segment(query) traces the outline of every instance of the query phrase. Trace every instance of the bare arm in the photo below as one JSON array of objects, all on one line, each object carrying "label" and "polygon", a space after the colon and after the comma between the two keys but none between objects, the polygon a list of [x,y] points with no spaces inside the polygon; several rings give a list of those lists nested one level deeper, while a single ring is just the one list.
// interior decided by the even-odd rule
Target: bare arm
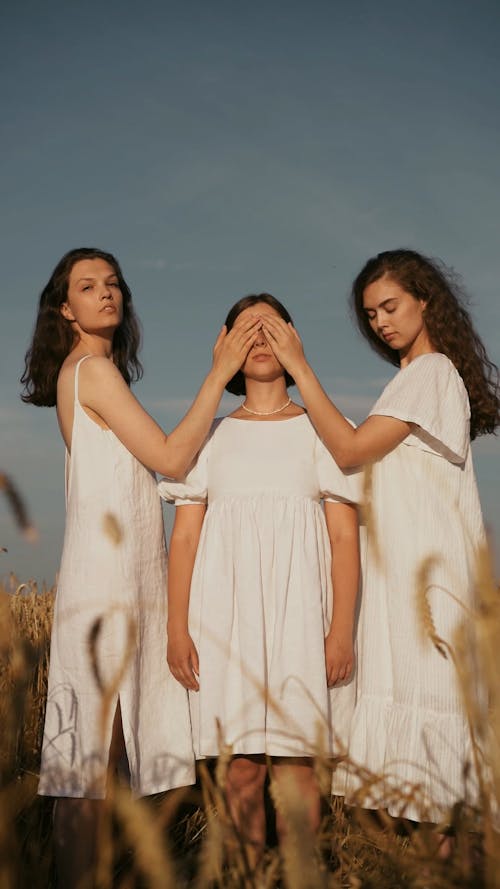
[{"label": "bare arm", "polygon": [[223,327],[214,348],[214,363],[191,407],[176,428],[168,436],[143,408],[128,388],[116,367],[107,358],[93,357],[82,364],[80,372],[80,400],[83,405],[96,413],[116,435],[128,450],[148,468],[172,478],[182,477],[201,447],[208,433],[226,384],[242,365],[257,335],[259,322],[248,318],[240,324],[236,323],[228,335]]},{"label": "bare arm", "polygon": [[325,640],[325,654],[328,686],[332,687],[335,683],[350,679],[354,663],[354,624],[359,582],[359,535],[357,511],[354,505],[326,501],[325,506],[325,514],[332,552],[333,615],[330,628]]},{"label": "bare arm", "polygon": [[263,319],[263,326],[271,348],[278,359],[294,378],[309,416],[319,435],[339,466],[343,469],[362,465],[379,459],[392,450],[405,439],[411,430],[410,424],[398,419],[382,416],[372,416],[354,429],[328,397],[305,357],[300,339],[294,328],[281,319],[265,315]]},{"label": "bare arm", "polygon": [[199,691],[198,675],[199,671],[198,653],[188,630],[188,616],[191,580],[200,535],[206,509],[205,505],[185,505],[176,508],[176,514],[170,544],[168,577],[167,661],[172,674],[186,689]]}]

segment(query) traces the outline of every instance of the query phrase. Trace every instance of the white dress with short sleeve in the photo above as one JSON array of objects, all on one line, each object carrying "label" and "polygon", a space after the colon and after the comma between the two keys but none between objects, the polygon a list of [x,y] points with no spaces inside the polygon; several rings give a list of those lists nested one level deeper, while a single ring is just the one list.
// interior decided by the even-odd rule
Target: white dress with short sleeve
[{"label": "white dress with short sleeve", "polygon": [[336,733],[344,730],[353,707],[353,682],[332,690],[327,689],[324,649],[324,640],[332,615],[331,550],[321,499],[355,502],[359,499],[359,477],[341,472],[316,434],[306,414],[284,420],[254,421],[228,417],[217,423],[184,485],[164,480],[159,485],[161,495],[181,505],[196,502],[208,503],[190,586],[189,627],[200,658],[200,691],[189,693],[195,752],[198,757],[218,755],[223,743],[231,745],[234,754],[311,755],[318,746],[331,753]]},{"label": "white dress with short sleeve", "polygon": [[[172,677],[166,663],[166,554],[161,506],[154,475],[135,458],[111,431],[100,427],[85,413],[78,396],[78,374],[83,358],[75,368],[75,393],[71,453],[67,460],[67,512],[64,543],[52,631],[47,703],[40,776],[39,793],[53,796],[99,798],[104,796],[113,715],[119,699],[133,794],[140,797],[194,782],[194,759],[191,742],[187,694]],[[106,523],[114,523],[115,535],[106,532]],[[91,638],[95,636],[94,663],[91,654]]]},{"label": "white dress with short sleeve", "polygon": [[[419,800],[424,802],[426,820],[439,820],[457,799],[474,798],[473,779],[465,777],[472,760],[469,732],[452,661],[441,656],[431,642],[420,634],[417,612],[417,575],[425,559],[436,557],[429,574],[428,597],[437,634],[452,645],[457,626],[467,617],[467,607],[473,604],[477,550],[485,542],[481,511],[471,458],[469,435],[470,410],[466,388],[448,357],[436,352],[418,357],[392,379],[370,413],[392,417],[412,423],[412,432],[400,445],[373,465],[371,515],[358,636],[357,701],[350,734],[349,752],[354,761],[388,778],[355,801],[366,806],[387,806],[392,814],[422,820],[422,802],[401,804],[400,792],[419,784]],[[354,774],[346,782],[334,780],[334,789],[351,799],[361,785]]]}]

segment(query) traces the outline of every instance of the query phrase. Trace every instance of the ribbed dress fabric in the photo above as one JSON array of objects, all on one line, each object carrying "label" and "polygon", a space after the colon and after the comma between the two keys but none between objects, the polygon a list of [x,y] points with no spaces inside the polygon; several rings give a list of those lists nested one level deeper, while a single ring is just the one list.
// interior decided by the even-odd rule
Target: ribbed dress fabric
[{"label": "ribbed dress fabric", "polygon": [[[102,429],[84,412],[78,397],[78,379],[81,360],[75,370],[75,393],[71,456],[67,455],[67,514],[63,552],[56,597],[51,644],[48,692],[39,793],[54,796],[99,798],[104,797],[112,718],[119,698],[133,794],[147,795],[194,782],[194,760],[191,742],[187,694],[171,675],[166,664],[166,557],[161,506],[154,476],[122,444],[112,431]],[[126,658],[128,624],[136,631],[118,694],[111,695],[109,717],[103,724],[103,701],[90,660],[89,636],[97,621],[102,621],[96,647],[97,663],[103,685],[109,688]],[[112,515],[123,537],[117,544],[105,530],[105,515]]]},{"label": "ribbed dress fabric", "polygon": [[[444,659],[419,628],[416,577],[425,559],[436,557],[428,577],[428,597],[437,634],[452,646],[456,629],[468,617],[467,609],[474,604],[477,553],[485,537],[469,442],[470,409],[466,389],[454,366],[445,355],[435,353],[417,357],[391,380],[370,413],[411,422],[413,431],[400,445],[373,465],[371,513],[358,632],[358,667],[356,679],[356,704],[349,735],[349,754],[355,762],[386,779],[367,790],[366,777],[338,772],[333,781],[334,792],[345,794],[348,801],[370,807],[387,807],[390,813],[418,820],[441,820],[458,799],[475,800],[476,789],[473,775],[471,741],[452,658]],[[401,791],[408,795],[403,803]]]},{"label": "ribbed dress fabric", "polygon": [[256,421],[227,418],[217,422],[195,465],[183,484],[162,480],[159,485],[161,495],[183,509],[189,503],[208,503],[190,586],[189,628],[200,657],[200,691],[189,694],[196,757],[219,755],[222,744],[229,744],[236,754],[309,755],[319,748],[332,752],[337,721],[344,726],[353,707],[353,683],[328,691],[326,680],[324,638],[330,624],[332,611],[331,550],[321,499],[355,502],[359,499],[359,475],[342,473],[324,447],[305,414],[284,420]]}]

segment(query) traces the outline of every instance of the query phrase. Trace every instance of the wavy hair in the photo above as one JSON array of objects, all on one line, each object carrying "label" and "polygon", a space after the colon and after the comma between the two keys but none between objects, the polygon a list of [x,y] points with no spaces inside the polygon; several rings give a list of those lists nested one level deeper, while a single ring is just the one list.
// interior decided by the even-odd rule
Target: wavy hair
[{"label": "wavy hair", "polygon": [[25,355],[25,369],[20,381],[24,387],[21,397],[24,402],[40,406],[52,406],[56,404],[58,375],[64,361],[75,345],[74,334],[70,322],[61,315],[61,306],[67,299],[69,278],[72,268],[78,261],[86,259],[102,259],[112,267],[118,279],[123,301],[123,318],[114,333],[112,345],[113,360],[128,385],[140,378],[143,370],[137,355],[141,341],[141,328],[133,307],[131,291],[124,278],[119,264],[113,255],[98,249],[85,247],[71,250],[64,255],[56,266],[40,297],[37,317],[31,343]]},{"label": "wavy hair", "polygon": [[[231,330],[238,316],[246,309],[258,303],[265,303],[275,310],[286,323],[293,323],[292,319],[288,311],[282,303],[269,293],[262,293],[260,294],[251,294],[240,299],[229,311],[225,321],[228,332]],[[226,390],[235,395],[241,396],[246,394],[245,377],[240,369],[231,379],[226,385]],[[287,388],[295,384],[294,380],[289,373],[285,370],[285,383]]]},{"label": "wavy hair", "polygon": [[468,393],[471,412],[470,436],[472,440],[482,434],[493,433],[500,422],[500,392],[498,367],[489,360],[483,343],[474,328],[467,306],[468,301],[457,275],[439,260],[428,258],[410,249],[398,249],[384,252],[368,260],[352,285],[351,306],[361,333],[371,346],[380,356],[394,365],[399,366],[399,353],[382,341],[372,329],[363,306],[363,297],[366,287],[386,275],[415,298],[425,302],[425,326],[432,345],[451,360],[463,380]]}]

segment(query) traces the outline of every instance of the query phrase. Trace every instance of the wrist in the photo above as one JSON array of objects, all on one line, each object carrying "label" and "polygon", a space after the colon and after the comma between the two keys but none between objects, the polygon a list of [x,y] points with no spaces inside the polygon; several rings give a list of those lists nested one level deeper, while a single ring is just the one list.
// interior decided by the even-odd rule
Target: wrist
[{"label": "wrist", "polygon": [[231,378],[225,370],[221,367],[214,365],[209,371],[206,378],[206,382],[214,388],[221,397],[227,382]]},{"label": "wrist", "polygon": [[167,634],[172,638],[176,636],[179,636],[188,634],[188,624],[186,620],[173,619],[175,620],[167,620]]},{"label": "wrist", "polygon": [[333,619],[328,633],[328,637],[332,637],[334,636],[337,638],[341,637],[345,639],[352,639],[354,632],[354,621],[350,619],[337,620]]},{"label": "wrist", "polygon": [[289,372],[294,379],[299,388],[307,381],[308,377],[312,374],[312,370],[305,357],[306,356],[301,356],[293,365],[288,368]]}]

